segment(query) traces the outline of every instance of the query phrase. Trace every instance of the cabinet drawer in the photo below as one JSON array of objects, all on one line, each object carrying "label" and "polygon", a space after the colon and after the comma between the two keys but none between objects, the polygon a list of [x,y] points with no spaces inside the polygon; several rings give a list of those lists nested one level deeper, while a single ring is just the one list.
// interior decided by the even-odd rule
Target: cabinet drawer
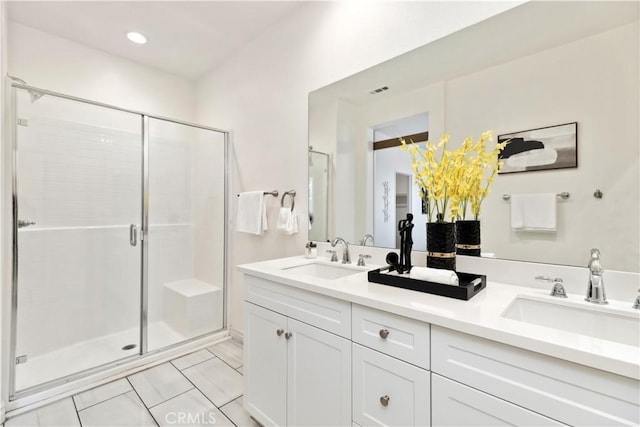
[{"label": "cabinet drawer", "polygon": [[430,368],[429,354],[430,324],[389,313],[353,304],[352,312],[352,340],[358,343],[426,369]]},{"label": "cabinet drawer", "polygon": [[430,422],[430,375],[427,371],[357,344],[353,344],[352,356],[353,360],[353,422],[361,426],[428,426]]},{"label": "cabinet drawer", "polygon": [[253,276],[245,275],[245,300],[325,330],[346,338],[351,339],[351,303],[291,287]]},{"label": "cabinet drawer", "polygon": [[432,371],[500,398],[567,424],[574,425],[632,425],[640,423],[640,382],[635,380],[507,345],[438,327],[432,325]]},{"label": "cabinet drawer", "polygon": [[432,425],[437,426],[561,426],[565,425],[556,421],[469,387],[432,373],[431,381],[432,387]]}]

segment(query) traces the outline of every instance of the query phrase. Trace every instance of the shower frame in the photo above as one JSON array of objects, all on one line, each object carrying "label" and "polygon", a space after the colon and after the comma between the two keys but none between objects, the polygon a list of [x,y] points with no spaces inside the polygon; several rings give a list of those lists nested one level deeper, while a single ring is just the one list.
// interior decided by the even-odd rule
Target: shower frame
[{"label": "shower frame", "polygon": [[[142,362],[160,355],[221,334],[228,334],[227,306],[228,302],[228,233],[229,153],[230,135],[229,131],[107,104],[14,82],[10,84],[8,120],[10,152],[10,170],[3,172],[3,179],[11,178],[11,197],[12,239],[10,319],[8,362],[8,410],[14,410],[39,400],[51,398],[59,393],[55,388],[97,374],[103,373],[123,365],[130,369],[137,367],[127,365],[137,362]],[[16,364],[18,289],[18,202],[17,179],[17,93],[19,89],[41,96],[45,95],[137,115],[141,117],[142,145],[141,204],[142,210],[141,233],[140,322],[140,353],[132,355],[17,391],[16,386]],[[176,124],[224,134],[224,189],[224,243],[223,268],[222,329],[209,332],[148,352],[148,321],[149,273],[148,269],[149,237],[149,118]],[[24,405],[13,405],[24,400]]]}]

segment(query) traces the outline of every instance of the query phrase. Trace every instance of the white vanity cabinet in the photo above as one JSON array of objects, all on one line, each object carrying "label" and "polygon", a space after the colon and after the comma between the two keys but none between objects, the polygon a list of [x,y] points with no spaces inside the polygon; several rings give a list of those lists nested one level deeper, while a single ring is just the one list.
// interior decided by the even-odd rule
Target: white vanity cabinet
[{"label": "white vanity cabinet", "polygon": [[[256,420],[265,425],[397,426],[498,425],[548,426],[569,425],[640,425],[640,381],[598,369],[451,329],[401,315],[401,306],[383,304],[373,292],[370,303],[359,295],[358,303],[349,301],[349,293],[342,300],[333,284],[328,290],[333,297],[287,285],[284,277],[282,283],[248,274],[246,278],[245,367],[245,407]],[[371,307],[389,307],[389,312]]]},{"label": "white vanity cabinet", "polygon": [[286,287],[273,282],[247,276],[247,296],[245,304],[245,386],[244,405],[251,415],[263,425],[296,426],[318,425],[345,426],[351,425],[351,340],[314,326],[308,321],[318,318],[323,320],[318,321],[334,331],[346,331],[350,336],[350,304],[315,294]]},{"label": "white vanity cabinet", "polygon": [[430,388],[429,357],[429,324],[393,314],[354,304],[352,308],[353,374],[353,421],[361,426],[425,426],[430,424]]}]

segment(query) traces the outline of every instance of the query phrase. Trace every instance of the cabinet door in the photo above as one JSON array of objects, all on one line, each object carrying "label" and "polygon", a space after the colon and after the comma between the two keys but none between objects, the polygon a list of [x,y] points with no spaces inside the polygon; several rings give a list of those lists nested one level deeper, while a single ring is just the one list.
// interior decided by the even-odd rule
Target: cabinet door
[{"label": "cabinet door", "polygon": [[287,416],[288,426],[351,426],[351,341],[292,319],[288,319],[288,331],[292,334],[288,340],[288,383]]},{"label": "cabinet door", "polygon": [[353,421],[362,426],[430,426],[430,375],[428,371],[362,346],[353,343],[353,404],[354,408]]},{"label": "cabinet door", "polygon": [[246,410],[258,421],[264,425],[286,426],[287,360],[287,342],[285,338],[286,326],[286,317],[250,303],[245,303],[244,368],[244,378],[245,384],[244,405]]},{"label": "cabinet door", "polygon": [[463,425],[486,426],[560,426],[565,425],[556,421],[474,389],[432,373],[432,422],[434,426],[459,426]]}]

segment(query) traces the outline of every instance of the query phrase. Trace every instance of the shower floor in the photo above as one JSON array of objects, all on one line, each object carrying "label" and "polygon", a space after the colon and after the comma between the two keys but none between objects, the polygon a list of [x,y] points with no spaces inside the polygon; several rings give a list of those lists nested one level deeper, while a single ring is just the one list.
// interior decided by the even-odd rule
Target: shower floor
[{"label": "shower floor", "polygon": [[[136,327],[125,331],[81,342],[50,352],[28,358],[28,362],[16,366],[16,390],[18,391],[82,371],[140,353],[140,329]],[[157,349],[183,341],[187,338],[174,330],[162,321],[148,325],[148,347],[149,351]],[[122,347],[131,344],[135,344],[134,348],[123,351]]]}]

